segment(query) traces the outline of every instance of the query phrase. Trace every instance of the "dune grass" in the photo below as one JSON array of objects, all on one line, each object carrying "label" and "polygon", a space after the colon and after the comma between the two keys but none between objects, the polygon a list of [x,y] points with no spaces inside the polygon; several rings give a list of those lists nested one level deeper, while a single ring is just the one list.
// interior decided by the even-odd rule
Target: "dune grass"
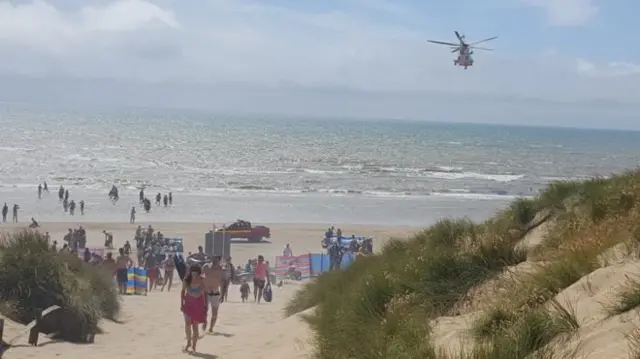
[{"label": "dune grass", "polygon": [[544,306],[523,307],[511,310],[501,307],[497,307],[487,313],[477,321],[472,328],[472,332],[478,343],[474,349],[484,357],[498,359],[504,358],[523,359],[542,349],[552,341],[568,337],[567,335],[580,328],[573,308],[567,308],[553,298]]},{"label": "dune grass", "polygon": [[625,336],[628,342],[629,355],[629,359],[640,359],[640,328],[636,328]]},{"label": "dune grass", "polygon": [[613,303],[606,307],[608,314],[611,316],[622,314],[632,310],[640,306],[640,282],[638,279],[627,276],[627,281],[625,285],[616,295]]},{"label": "dune grass", "polygon": [[[307,318],[314,332],[317,358],[452,358],[433,346],[428,322],[436,317],[457,315],[457,305],[467,299],[471,289],[500,274],[506,267],[515,265],[527,259],[537,261],[535,271],[516,278],[509,293],[502,293],[495,298],[495,307],[475,323],[472,330],[475,344],[452,357],[459,358],[551,358],[561,355],[550,350],[548,344],[563,338],[579,328],[574,313],[558,305],[554,298],[560,292],[586,275],[603,265],[602,253],[613,246],[632,237],[632,230],[640,220],[640,209],[636,206],[640,197],[640,172],[628,172],[614,177],[552,183],[546,190],[534,198],[518,198],[506,209],[485,222],[475,223],[466,219],[449,219],[443,220],[404,241],[393,241],[377,255],[365,259],[341,272],[324,274],[310,283],[287,306],[288,315],[316,306],[315,314]],[[553,226],[535,253],[523,253],[517,244],[533,228],[545,220],[553,220]]]},{"label": "dune grass", "polygon": [[0,307],[1,314],[19,322],[25,324],[33,320],[37,311],[56,304],[62,308],[46,316],[43,325],[43,331],[61,339],[76,342],[84,342],[89,333],[98,331],[98,323],[101,318],[115,319],[120,309],[120,304],[116,290],[110,276],[100,268],[85,264],[73,254],[52,252],[46,238],[37,232],[25,230],[4,237],[0,242],[0,301],[12,304]]}]

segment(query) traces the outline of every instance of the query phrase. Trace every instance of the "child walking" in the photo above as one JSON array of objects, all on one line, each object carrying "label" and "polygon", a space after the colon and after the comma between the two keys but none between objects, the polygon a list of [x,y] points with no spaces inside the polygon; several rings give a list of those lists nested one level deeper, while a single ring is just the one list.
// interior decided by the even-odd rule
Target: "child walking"
[{"label": "child walking", "polygon": [[247,282],[247,278],[243,279],[243,282],[240,287],[240,291],[242,300],[243,303],[248,300],[250,292],[250,287],[248,283]]}]

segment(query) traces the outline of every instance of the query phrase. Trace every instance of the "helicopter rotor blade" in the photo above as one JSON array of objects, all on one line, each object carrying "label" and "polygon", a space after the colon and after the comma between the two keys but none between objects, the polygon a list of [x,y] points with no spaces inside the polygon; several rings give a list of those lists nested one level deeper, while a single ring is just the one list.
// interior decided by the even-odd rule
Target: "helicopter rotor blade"
[{"label": "helicopter rotor blade", "polygon": [[494,36],[494,37],[489,38],[479,41],[469,44],[470,45],[474,45],[482,43],[493,40],[497,38],[498,38],[498,36]]},{"label": "helicopter rotor blade", "polygon": [[431,40],[426,40],[429,42],[442,45],[453,46],[459,46],[459,44],[449,43],[451,42],[446,42]]},{"label": "helicopter rotor blade", "polygon": [[460,47],[456,47],[452,49],[451,53],[459,52],[461,49]]},{"label": "helicopter rotor blade", "polygon": [[455,34],[458,39],[461,43],[465,43],[464,42],[461,36],[458,31],[454,31]]},{"label": "helicopter rotor blade", "polygon": [[475,49],[487,51],[494,51],[494,50],[490,48],[478,47],[474,46],[470,46],[470,48]]}]

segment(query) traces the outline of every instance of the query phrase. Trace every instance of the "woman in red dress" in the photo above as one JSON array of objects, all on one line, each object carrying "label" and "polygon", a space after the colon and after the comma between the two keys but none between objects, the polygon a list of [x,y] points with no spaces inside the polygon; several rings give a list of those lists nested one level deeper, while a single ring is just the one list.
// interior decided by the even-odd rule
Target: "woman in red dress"
[{"label": "woman in red dress", "polygon": [[206,298],[203,286],[203,279],[201,273],[201,268],[197,265],[190,266],[189,272],[183,282],[181,293],[181,304],[180,308],[184,315],[185,323],[185,331],[187,339],[186,352],[191,347],[194,352],[196,351],[196,346],[199,336],[199,324],[206,323],[207,313],[207,305]]}]

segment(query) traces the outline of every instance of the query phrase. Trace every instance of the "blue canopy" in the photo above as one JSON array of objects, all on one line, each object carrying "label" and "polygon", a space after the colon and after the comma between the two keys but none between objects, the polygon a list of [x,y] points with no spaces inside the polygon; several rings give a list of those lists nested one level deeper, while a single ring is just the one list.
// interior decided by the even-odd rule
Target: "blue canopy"
[{"label": "blue canopy", "polygon": [[171,251],[175,253],[176,252],[181,253],[184,251],[183,244],[183,238],[169,238],[165,237],[165,239],[171,249]]},{"label": "blue canopy", "polygon": [[[355,240],[359,243],[367,239],[369,239],[369,237],[361,236],[344,236],[340,237],[334,236],[330,238],[330,243],[338,243],[344,248],[348,248],[353,240]],[[325,238],[326,242],[327,238]]]}]

